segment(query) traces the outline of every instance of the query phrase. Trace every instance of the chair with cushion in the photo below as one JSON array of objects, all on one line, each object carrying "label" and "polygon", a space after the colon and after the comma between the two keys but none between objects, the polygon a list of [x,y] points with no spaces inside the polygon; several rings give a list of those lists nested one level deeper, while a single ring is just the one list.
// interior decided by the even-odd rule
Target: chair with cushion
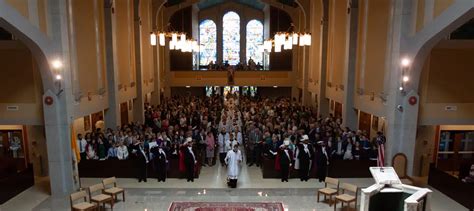
[{"label": "chair with cushion", "polygon": [[91,202],[96,202],[100,209],[100,205],[102,204],[105,211],[105,204],[109,204],[113,211],[114,199],[111,195],[105,194],[104,193],[104,185],[101,183],[97,184],[96,184],[89,187],[89,197]]},{"label": "chair with cushion", "polygon": [[[107,194],[111,195],[116,201],[117,199],[117,195],[121,193],[122,193],[122,197],[124,202],[125,200],[125,194],[124,189],[117,187],[116,177],[111,177],[103,180],[102,179],[102,184],[103,184],[105,188],[104,193]],[[111,186],[109,189],[108,186]]]},{"label": "chair with cushion", "polygon": [[[85,211],[94,210],[98,207],[96,205],[91,203],[87,202],[87,193],[84,191],[81,191],[73,193],[70,196],[70,200],[71,210],[74,211]],[[80,199],[83,199],[83,202],[78,203],[74,204],[75,200],[76,201]]]},{"label": "chair with cushion", "polygon": [[[357,210],[357,203],[358,187],[354,185],[346,183],[342,183],[340,187],[341,190],[342,188],[342,194],[338,195],[335,197],[334,210],[336,210],[337,204],[340,201],[342,204],[342,208],[344,208],[344,203],[347,203],[349,208],[351,202],[355,202],[355,207]],[[353,195],[347,194],[347,192],[351,192],[355,194]]]},{"label": "chair with cushion", "polygon": [[[325,180],[325,188],[318,189],[317,198],[318,203],[320,200],[320,194],[322,194],[324,195],[324,199],[326,202],[326,196],[329,196],[329,203],[331,206],[332,196],[337,194],[338,193],[339,185],[339,180],[334,178],[328,177],[326,177]],[[329,185],[331,186],[328,186]]]},{"label": "chair with cushion", "polygon": [[392,160],[392,165],[395,171],[403,184],[413,185],[413,180],[406,174],[407,170],[407,158],[405,154],[401,153],[396,153],[398,154],[395,154]]}]

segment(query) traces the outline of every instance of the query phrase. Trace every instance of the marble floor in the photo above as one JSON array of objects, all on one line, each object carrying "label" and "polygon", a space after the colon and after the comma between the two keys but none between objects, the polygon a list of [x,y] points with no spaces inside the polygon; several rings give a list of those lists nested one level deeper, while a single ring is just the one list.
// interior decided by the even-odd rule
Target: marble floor
[{"label": "marble floor", "polygon": [[[307,182],[302,182],[297,179],[291,179],[286,183],[281,183],[279,179],[263,179],[261,170],[255,166],[249,167],[243,167],[238,183],[237,189],[228,189],[225,182],[226,174],[226,169],[217,165],[212,167],[203,167],[200,178],[191,183],[181,179],[167,179],[166,183],[160,182],[155,179],[149,178],[147,183],[139,183],[134,179],[118,179],[118,184],[126,189],[126,201],[115,203],[114,210],[121,210],[166,211],[172,201],[221,201],[244,202],[282,202],[287,210],[316,211],[331,211],[335,209],[326,203],[316,201],[316,190],[324,185],[313,178]],[[54,211],[69,210],[69,198],[52,198],[38,186],[34,186],[4,204],[0,206],[0,210],[4,211],[16,210]],[[438,191],[434,189],[432,204],[432,211],[460,211],[466,209]],[[367,187],[373,183],[373,178],[344,179],[340,181],[354,184],[361,188]],[[80,183],[85,187],[101,182],[101,178],[83,178]],[[357,210],[354,208],[346,210]]]}]

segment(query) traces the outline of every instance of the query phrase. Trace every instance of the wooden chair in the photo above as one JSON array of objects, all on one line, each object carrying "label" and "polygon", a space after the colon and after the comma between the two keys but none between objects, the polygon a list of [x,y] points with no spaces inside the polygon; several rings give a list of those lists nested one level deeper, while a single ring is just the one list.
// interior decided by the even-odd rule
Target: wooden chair
[{"label": "wooden chair", "polygon": [[[97,184],[96,184],[89,187],[89,197],[91,202],[93,202],[97,203],[97,204],[100,209],[100,204],[102,204],[105,211],[105,204],[109,204],[112,210],[113,210],[114,200],[113,196],[106,194],[104,194],[104,185],[101,183]],[[97,192],[99,192],[99,194],[93,195]]]},{"label": "wooden chair", "polygon": [[[324,199],[326,202],[326,196],[329,196],[329,203],[331,206],[332,196],[337,194],[338,193],[339,185],[339,180],[334,178],[328,177],[326,177],[325,180],[325,188],[322,188],[318,190],[317,197],[317,202],[321,201],[320,200],[320,193],[324,195]],[[335,187],[335,189],[331,187],[328,187],[328,185],[331,185]]]},{"label": "wooden chair", "polygon": [[[342,202],[342,208],[344,208],[344,203],[347,203],[350,208],[350,202],[355,202],[355,207],[357,210],[357,202],[358,188],[357,186],[346,183],[342,183],[340,187],[341,190],[342,188],[342,194],[338,195],[335,197],[334,210],[336,211],[336,209],[338,201]],[[348,191],[354,193],[354,195],[350,195],[344,192]]]},{"label": "wooden chair", "polygon": [[[125,200],[125,194],[124,189],[117,187],[116,177],[111,177],[103,180],[102,179],[102,184],[103,184],[105,188],[104,193],[107,194],[111,195],[116,201],[117,199],[117,195],[121,193],[122,193],[122,197],[124,202]],[[110,185],[112,185],[112,187],[110,188],[106,188]]]},{"label": "wooden chair", "polygon": [[392,160],[392,165],[395,171],[398,175],[403,184],[413,185],[413,182],[411,178],[406,174],[407,168],[407,158],[405,154],[401,153],[396,153],[398,154],[395,154]]},{"label": "wooden chair", "polygon": [[[80,191],[78,192],[72,193],[70,196],[70,200],[71,210],[74,211],[83,211],[96,210],[97,206],[94,204],[87,202],[87,193],[84,191]],[[78,200],[83,198],[83,202],[82,202],[75,204],[73,203]]]}]

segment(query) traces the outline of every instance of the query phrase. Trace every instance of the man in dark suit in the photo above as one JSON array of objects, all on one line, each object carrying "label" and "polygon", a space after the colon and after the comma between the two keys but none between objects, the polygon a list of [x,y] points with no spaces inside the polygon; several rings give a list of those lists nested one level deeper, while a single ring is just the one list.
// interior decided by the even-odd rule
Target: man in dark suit
[{"label": "man in dark suit", "polygon": [[149,161],[146,153],[144,147],[144,143],[142,142],[140,142],[136,151],[137,160],[138,172],[138,181],[140,182],[142,181],[147,182],[147,165]]},{"label": "man in dark suit", "polygon": [[324,182],[327,174],[327,167],[329,164],[329,153],[325,143],[321,141],[317,143],[320,145],[317,155],[317,162],[316,160],[317,166],[317,173],[319,181],[320,182]]},{"label": "man in dark suit", "polygon": [[195,164],[197,163],[196,158],[193,151],[192,146],[192,138],[188,137],[186,143],[185,142],[186,147],[184,150],[184,157],[185,167],[187,182],[192,181],[190,182],[194,182],[194,174]]},{"label": "man in dark suit", "polygon": [[154,147],[152,150],[155,158],[154,160],[155,168],[157,172],[158,182],[162,181],[165,182],[167,174],[167,164],[168,162],[166,153],[163,149],[161,145],[157,146],[159,147]]},{"label": "man in dark suit", "polygon": [[299,170],[300,181],[308,181],[309,179],[309,173],[311,165],[312,158],[314,153],[313,150],[312,145],[309,144],[309,139],[307,135],[302,135],[301,142],[298,147]]},{"label": "man in dark suit", "polygon": [[281,145],[280,148],[280,154],[279,159],[280,163],[281,175],[281,181],[284,182],[288,182],[289,172],[290,168],[292,164],[292,154],[290,150],[289,151],[287,145]]}]

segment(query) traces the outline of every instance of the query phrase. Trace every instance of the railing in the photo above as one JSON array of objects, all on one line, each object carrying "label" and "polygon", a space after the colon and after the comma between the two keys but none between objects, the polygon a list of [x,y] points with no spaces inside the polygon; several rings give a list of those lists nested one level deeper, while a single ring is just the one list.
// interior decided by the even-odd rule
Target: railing
[{"label": "railing", "polygon": [[[274,86],[289,87],[293,85],[294,81],[294,73],[291,71],[235,71],[234,76],[234,84],[237,86],[267,86],[269,87]],[[224,86],[228,85],[228,71],[174,71],[169,73],[168,82],[172,87],[195,86],[203,87],[206,86]]]}]

